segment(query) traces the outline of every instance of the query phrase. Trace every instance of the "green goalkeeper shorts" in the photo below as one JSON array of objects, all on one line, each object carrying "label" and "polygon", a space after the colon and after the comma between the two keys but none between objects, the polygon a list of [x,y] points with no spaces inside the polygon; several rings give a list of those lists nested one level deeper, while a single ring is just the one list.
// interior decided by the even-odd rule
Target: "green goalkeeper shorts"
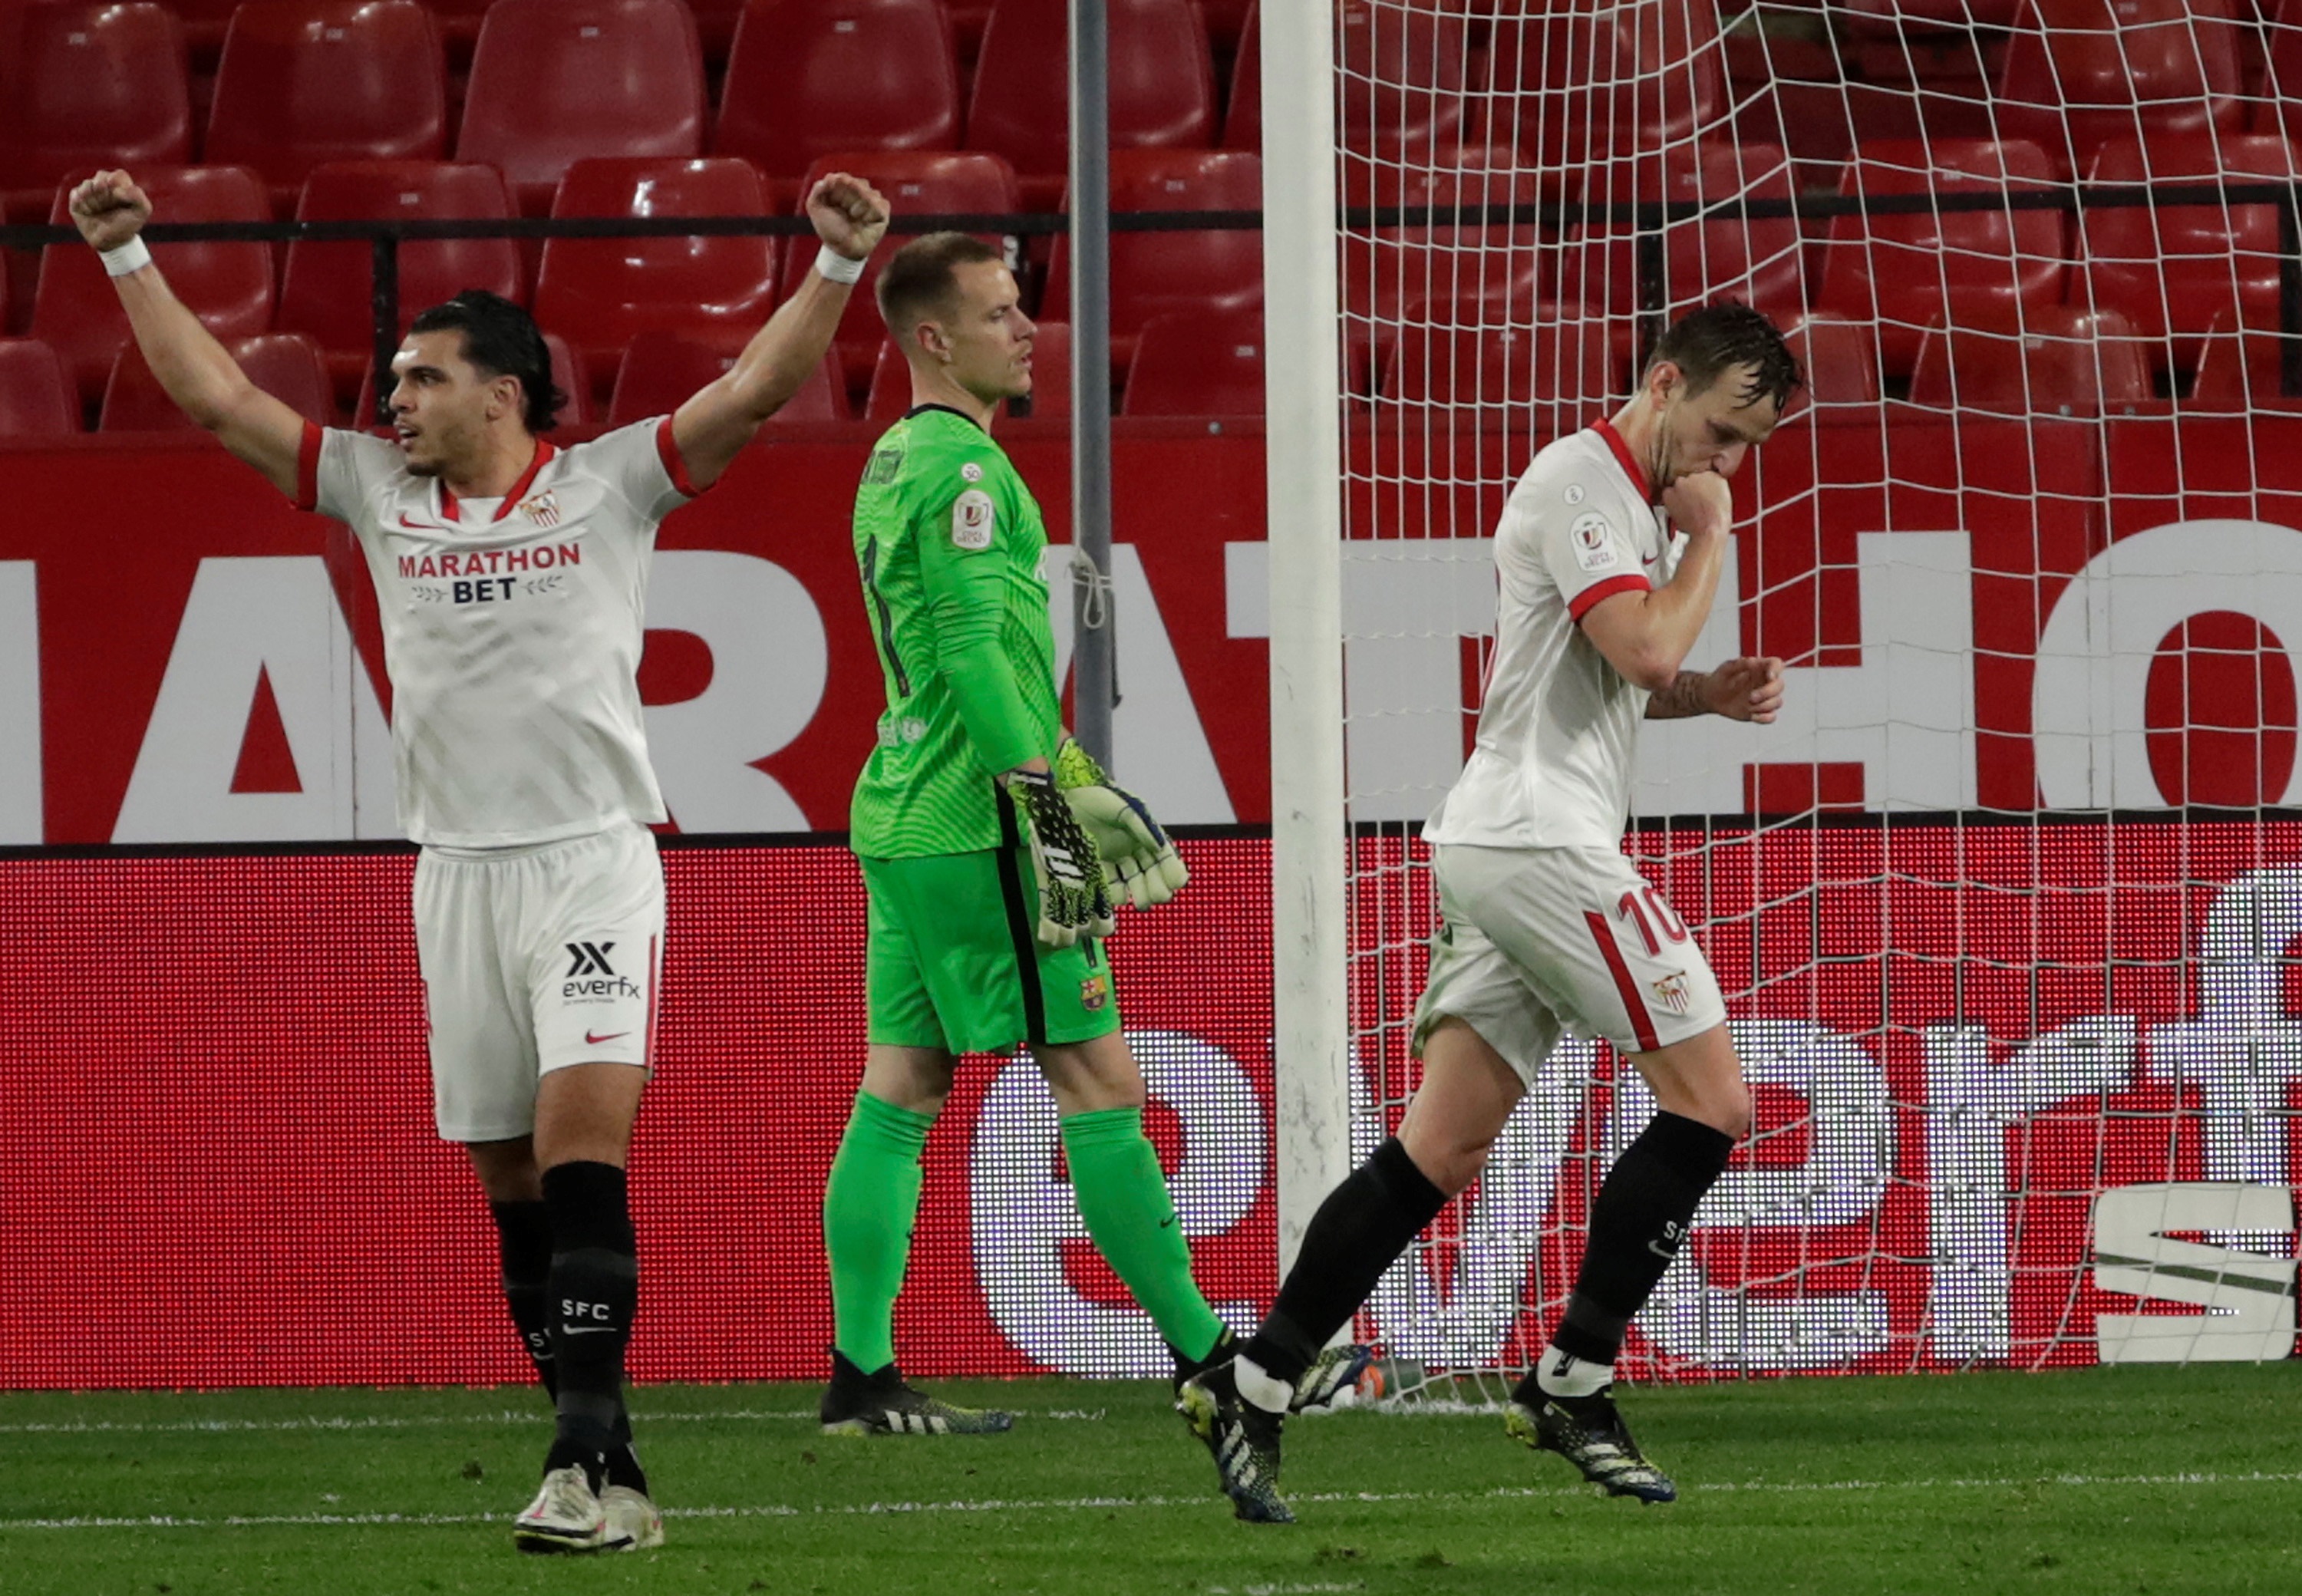
[{"label": "green goalkeeper shorts", "polygon": [[958,854],[861,861],[868,894],[867,992],[870,1043],[942,1049],[954,1054],[1006,1051],[1018,1043],[1080,1043],[1117,1031],[1122,1024],[1116,990],[1104,949],[1092,938],[1062,949],[1039,944],[1029,862],[1019,851],[990,850]]}]

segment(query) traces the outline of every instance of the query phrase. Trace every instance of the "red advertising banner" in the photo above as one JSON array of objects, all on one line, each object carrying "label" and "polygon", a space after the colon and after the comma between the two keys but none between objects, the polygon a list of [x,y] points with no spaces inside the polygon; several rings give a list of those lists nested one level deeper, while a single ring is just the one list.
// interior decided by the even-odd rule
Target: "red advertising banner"
[{"label": "red advertising banner", "polygon": [[[1711,952],[1758,1095],[1759,1130],[1698,1217],[1697,1240],[1639,1322],[1626,1372],[1665,1378],[2290,1355],[2295,1333],[2294,1119],[2302,1066],[2302,822],[1966,825],[1869,821],[1750,832],[1642,831],[1631,844]],[[411,856],[393,850],[0,859],[13,958],[0,1005],[12,1095],[0,1125],[0,1205],[9,1216],[11,1288],[0,1297],[0,1388],[509,1381],[523,1370],[498,1299],[485,1209],[457,1153],[433,1139],[407,902]],[[819,1377],[830,1324],[819,1222],[819,1192],[860,1071],[861,895],[851,859],[829,844],[667,849],[671,920],[660,1061],[634,1156],[646,1293],[633,1365],[642,1380]],[[1273,1289],[1269,845],[1234,835],[1189,841],[1193,885],[1172,906],[1128,920],[1112,947],[1130,1032],[1155,1100],[1151,1120],[1206,1290],[1235,1320],[1251,1320]],[[1088,1246],[1060,1167],[1054,1111],[1028,1060],[972,1059],[934,1133],[897,1346],[917,1373],[1157,1373],[1156,1338]],[[1381,1288],[1361,1328],[1402,1357],[1449,1367],[1515,1358],[1560,1309],[1596,1180],[1652,1105],[1596,1049],[1567,1043],[1513,1119],[1480,1186]],[[1402,844],[1367,841],[1359,903],[1358,945],[1391,947],[1360,1013],[1363,1143],[1408,1083],[1400,1025],[1421,977],[1422,873],[1376,870]]]}]

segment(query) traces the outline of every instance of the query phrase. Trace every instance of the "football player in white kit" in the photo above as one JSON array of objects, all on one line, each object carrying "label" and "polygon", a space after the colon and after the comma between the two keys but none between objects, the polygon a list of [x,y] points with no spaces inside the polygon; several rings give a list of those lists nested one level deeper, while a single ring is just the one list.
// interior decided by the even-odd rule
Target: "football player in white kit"
[{"label": "football player in white kit", "polygon": [[667,816],[646,753],[637,682],[647,563],[660,518],[715,482],[764,422],[819,367],[863,263],[886,230],[887,205],[867,183],[836,173],[814,186],[806,209],[823,246],[814,266],[726,373],[676,410],[562,449],[543,439],[559,405],[541,333],[524,310],[493,295],[472,290],[418,315],[393,362],[393,438],[316,426],[255,386],[166,284],[140,236],[151,204],[127,173],[113,170],[80,184],[70,201],[75,223],[105,260],[148,365],[180,407],[298,504],[349,524],[363,547],[382,609],[401,824],[421,846],[413,895],[439,1135],[465,1145],[498,1224],[506,1299],[558,1413],[540,1492],[514,1525],[524,1550],[627,1550],[660,1543],[663,1530],[634,1451],[621,1386],[639,1274],[624,1172],[631,1131],[651,1061],[664,926],[663,878],[650,825]]},{"label": "football player in white kit", "polygon": [[1442,910],[1414,1035],[1424,1073],[1398,1131],[1322,1203],[1265,1321],[1235,1361],[1207,1378],[1234,1466],[1276,1480],[1281,1424],[1292,1382],[1346,1323],[1411,1240],[1477,1175],[1507,1119],[1563,1032],[1606,1038],[1651,1085],[1660,1112],[1621,1155],[1593,1202],[1584,1258],[1561,1325],[1508,1405],[1508,1433],[1531,1446],[1561,1452],[1610,1493],[1668,1502],[1676,1488],[1634,1445],[1610,1397],[1611,1368],[1627,1325],[1678,1252],[1701,1200],[1750,1126],[1751,1105],[1712,971],[1682,921],[1623,853],[1639,720],[1704,714],[1771,722],[1783,694],[1779,659],[1736,658],[1707,673],[1680,668],[1711,608],[1733,517],[1728,481],[1774,428],[1802,376],[1778,331],[1755,309],[1725,303],[1693,312],[1668,329],[1650,357],[1636,395],[1611,418],[1542,449],[1508,498],[1494,540],[1500,588],[1494,662],[1467,768],[1426,824]]}]

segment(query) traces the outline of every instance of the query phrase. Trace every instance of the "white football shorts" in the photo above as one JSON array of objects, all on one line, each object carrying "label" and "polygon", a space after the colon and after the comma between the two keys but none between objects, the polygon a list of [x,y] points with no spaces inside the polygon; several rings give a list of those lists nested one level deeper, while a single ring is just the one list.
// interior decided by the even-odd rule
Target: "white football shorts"
[{"label": "white football shorts", "polygon": [[599,1062],[651,1065],[665,922],[664,878],[652,833],[634,822],[583,837],[481,856],[426,849],[419,855],[414,884],[415,925],[424,993],[438,1133],[446,1141],[508,1140],[533,1133],[537,1085],[542,1074],[575,1064]]},{"label": "white football shorts", "polygon": [[1428,982],[1417,1007],[1414,1043],[1418,1057],[1430,1031],[1449,1016],[1465,1021],[1499,1052],[1529,1086],[1563,1032],[1606,1040],[1624,1054],[1649,1052],[1694,1037],[1726,1021],[1723,997],[1701,947],[1662,896],[1619,852],[1593,848],[1503,849],[1451,844],[1440,846],[1433,860],[1442,917],[1432,937]]}]

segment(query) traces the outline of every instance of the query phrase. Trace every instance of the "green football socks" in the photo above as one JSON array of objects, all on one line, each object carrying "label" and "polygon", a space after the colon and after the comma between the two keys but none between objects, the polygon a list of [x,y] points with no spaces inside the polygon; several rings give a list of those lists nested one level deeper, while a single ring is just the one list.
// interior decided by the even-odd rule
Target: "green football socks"
[{"label": "green football socks", "polygon": [[1140,1109],[1128,1108],[1078,1113],[1060,1121],[1063,1141],[1079,1208],[1092,1240],[1174,1350],[1196,1361],[1212,1350],[1224,1330],[1192,1279],[1190,1258],[1155,1149],[1144,1133]]},{"label": "green football socks", "polygon": [[860,1091],[824,1190],[823,1227],[834,1300],[836,1348],[864,1373],[875,1373],[893,1362],[893,1307],[902,1286],[923,1179],[920,1160],[933,1116],[909,1111]]}]

